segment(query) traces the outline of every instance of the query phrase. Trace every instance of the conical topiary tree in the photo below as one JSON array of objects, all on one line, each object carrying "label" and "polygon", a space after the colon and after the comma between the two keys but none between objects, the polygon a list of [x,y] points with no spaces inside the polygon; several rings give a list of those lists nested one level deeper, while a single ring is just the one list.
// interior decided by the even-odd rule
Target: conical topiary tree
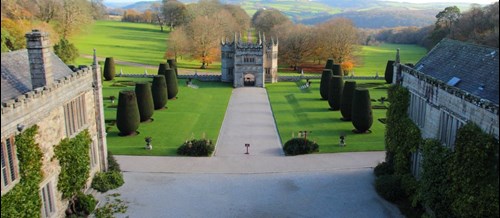
[{"label": "conical topiary tree", "polygon": [[385,71],[384,77],[387,84],[391,84],[393,81],[393,66],[395,62],[396,61],[391,60],[388,60]]},{"label": "conical topiary tree", "polygon": [[332,71],[333,75],[342,76],[343,74],[342,75],[341,65],[337,64],[333,64],[331,70],[332,68]]},{"label": "conical topiary tree", "polygon": [[356,82],[354,81],[345,81],[341,99],[341,104],[340,109],[342,116],[342,120],[347,121],[351,121],[352,110],[353,94],[356,87]]},{"label": "conical topiary tree", "polygon": [[165,75],[167,85],[168,95],[168,99],[175,99],[178,92],[178,83],[177,78],[175,74],[175,70],[172,68],[168,69],[166,69],[166,77]]},{"label": "conical topiary tree", "polygon": [[334,60],[331,58],[330,57],[327,61],[324,69],[332,69],[333,63],[334,65]]},{"label": "conical topiary tree", "polygon": [[343,80],[341,76],[335,75],[330,79],[329,91],[328,102],[330,106],[330,110],[340,110],[342,92],[343,90]]},{"label": "conical topiary tree", "polygon": [[154,106],[152,94],[151,85],[149,82],[138,82],[140,83],[136,83],[135,90],[140,116],[140,121],[142,122],[149,121],[154,111]]},{"label": "conical topiary tree", "polygon": [[178,75],[178,71],[177,64],[175,59],[167,59],[167,63],[168,63],[170,67],[166,67],[169,68],[174,69],[176,77]]},{"label": "conical topiary tree", "polygon": [[154,107],[155,110],[157,110],[165,108],[167,101],[168,94],[167,93],[167,85],[165,80],[165,76],[162,75],[158,75],[153,77],[152,88],[152,92]]},{"label": "conical topiary tree", "polygon": [[324,69],[322,75],[320,83],[320,93],[321,97],[323,100],[327,100],[328,99],[329,85],[331,77],[333,76],[332,71],[331,69]]},{"label": "conical topiary tree", "polygon": [[104,66],[104,70],[103,75],[106,81],[109,81],[114,79],[115,75],[115,67],[114,58],[112,57],[106,57]]},{"label": "conical topiary tree", "polygon": [[372,112],[370,95],[368,89],[362,88],[356,88],[353,94],[352,111],[351,120],[352,118],[352,123],[355,128],[354,132],[359,133],[364,133],[368,131],[372,125],[373,121],[373,117]]},{"label": "conical topiary tree", "polygon": [[160,63],[159,66],[158,70],[158,74],[156,75],[164,75],[165,77],[165,70],[169,68],[169,67],[168,63]]},{"label": "conical topiary tree", "polygon": [[138,108],[136,96],[134,91],[130,90],[124,90],[119,93],[117,112],[116,115],[116,125],[120,132],[119,136],[126,136],[135,134],[139,126],[140,120],[139,108]]}]

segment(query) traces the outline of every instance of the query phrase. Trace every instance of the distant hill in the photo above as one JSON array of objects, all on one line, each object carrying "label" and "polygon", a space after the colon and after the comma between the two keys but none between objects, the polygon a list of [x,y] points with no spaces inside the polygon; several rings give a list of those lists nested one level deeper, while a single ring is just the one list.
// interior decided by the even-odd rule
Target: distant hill
[{"label": "distant hill", "polygon": [[[378,28],[402,26],[424,26],[429,25],[435,22],[435,15],[446,7],[455,5],[462,10],[469,9],[470,3],[428,3],[422,4],[393,2],[389,1],[373,0],[254,0],[250,1],[246,0],[219,0],[223,3],[240,5],[251,16],[258,10],[262,8],[274,8],[280,10],[295,22],[306,24],[315,24],[323,22],[336,17],[345,17],[353,20],[356,26],[363,28]],[[140,1],[135,3],[119,7],[122,9],[133,9],[142,12],[148,9],[155,2],[161,3],[161,0],[155,1]],[[197,2],[197,0],[179,0],[187,4]]]},{"label": "distant hill", "polygon": [[121,7],[121,8],[126,10],[128,9],[132,9],[138,11],[143,12],[151,8],[151,5],[156,2],[159,3],[163,2],[160,0],[158,1],[141,1],[131,4]]},{"label": "distant hill", "polygon": [[386,9],[376,9],[364,11],[351,11],[332,15],[320,16],[308,19],[301,20],[300,23],[311,25],[324,22],[330,19],[338,17],[342,17],[351,19],[357,27],[364,28],[386,28],[402,26],[414,26],[423,27],[434,23],[436,19],[435,16],[440,10],[412,10],[405,8],[388,8]]}]

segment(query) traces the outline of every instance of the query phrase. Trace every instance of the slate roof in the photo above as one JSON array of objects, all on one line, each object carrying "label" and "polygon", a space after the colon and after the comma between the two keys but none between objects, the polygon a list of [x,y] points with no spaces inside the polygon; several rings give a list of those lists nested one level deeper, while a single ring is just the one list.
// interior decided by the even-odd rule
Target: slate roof
[{"label": "slate roof", "polygon": [[[31,91],[32,87],[27,48],[20,50],[1,53],[1,101],[3,102],[14,98],[27,92]],[[50,59],[52,63],[52,69],[54,80],[60,79],[72,73],[72,70],[57,56],[52,52],[50,52]]]},{"label": "slate roof", "polygon": [[499,103],[499,49],[457,41],[449,39],[443,39],[424,57],[413,68],[419,71],[445,83],[449,82],[454,76],[461,80],[454,86],[484,99],[486,99],[498,105]]}]

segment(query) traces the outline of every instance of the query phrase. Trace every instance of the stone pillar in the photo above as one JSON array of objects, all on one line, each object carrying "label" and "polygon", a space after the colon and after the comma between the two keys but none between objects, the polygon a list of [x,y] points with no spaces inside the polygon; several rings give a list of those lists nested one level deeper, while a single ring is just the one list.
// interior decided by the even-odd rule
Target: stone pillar
[{"label": "stone pillar", "polygon": [[30,71],[32,83],[32,89],[34,89],[46,86],[51,85],[54,81],[50,57],[50,44],[48,34],[35,29],[31,32],[26,34],[28,55],[29,59]]}]

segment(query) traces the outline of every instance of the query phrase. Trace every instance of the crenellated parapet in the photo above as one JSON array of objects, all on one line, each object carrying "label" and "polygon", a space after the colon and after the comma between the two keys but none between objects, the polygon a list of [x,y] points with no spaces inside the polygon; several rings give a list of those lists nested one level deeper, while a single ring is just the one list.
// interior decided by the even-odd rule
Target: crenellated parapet
[{"label": "crenellated parapet", "polygon": [[92,70],[90,67],[86,67],[74,72],[69,75],[55,81],[48,86],[40,87],[9,100],[2,102],[1,107],[1,111],[2,117],[8,117],[12,113],[22,110],[27,107],[31,107],[31,104],[40,103],[38,100],[42,99],[46,100],[54,93],[66,90],[73,90],[76,88],[72,88],[76,84],[80,84],[86,82],[88,82],[90,88],[93,80],[92,77]]}]

